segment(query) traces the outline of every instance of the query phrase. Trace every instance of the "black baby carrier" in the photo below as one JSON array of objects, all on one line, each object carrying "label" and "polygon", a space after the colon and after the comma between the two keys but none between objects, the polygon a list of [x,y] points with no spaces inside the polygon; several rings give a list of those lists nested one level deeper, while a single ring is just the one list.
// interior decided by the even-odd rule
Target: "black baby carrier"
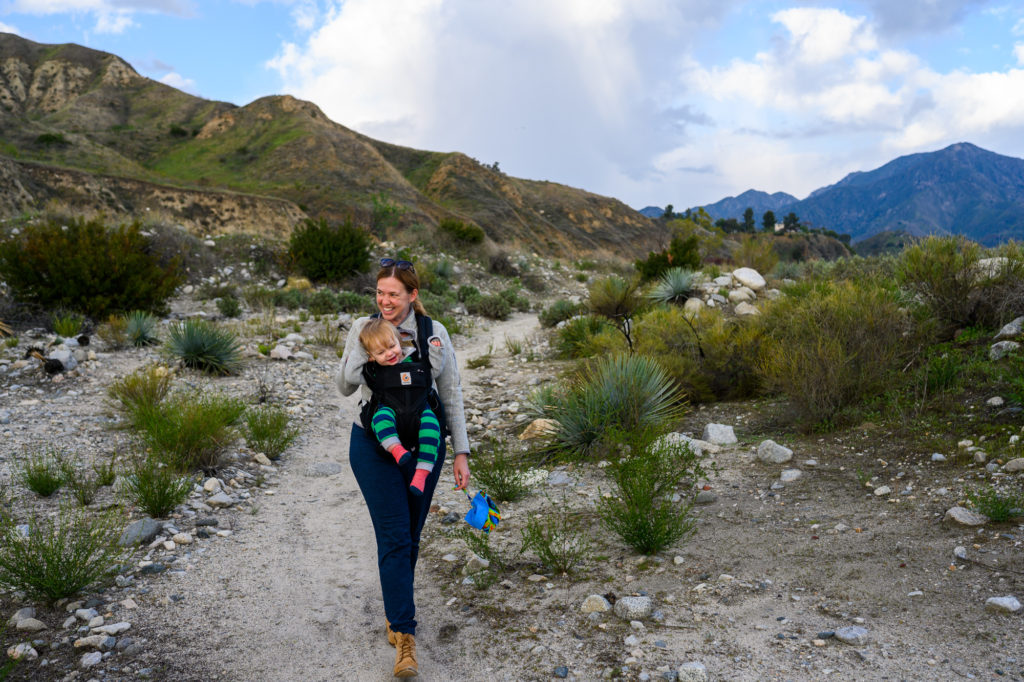
[{"label": "black baby carrier", "polygon": [[[393,365],[382,365],[369,361],[364,365],[363,376],[372,393],[370,400],[363,405],[360,416],[363,428],[372,435],[372,417],[381,406],[389,407],[395,412],[398,435],[404,447],[412,451],[418,450],[420,416],[425,406],[429,406],[436,416],[441,428],[441,441],[446,435],[446,422],[443,405],[433,387],[428,341],[433,332],[432,318],[416,313],[417,333],[415,344],[416,348],[410,360]],[[383,450],[378,442],[378,451]]]}]

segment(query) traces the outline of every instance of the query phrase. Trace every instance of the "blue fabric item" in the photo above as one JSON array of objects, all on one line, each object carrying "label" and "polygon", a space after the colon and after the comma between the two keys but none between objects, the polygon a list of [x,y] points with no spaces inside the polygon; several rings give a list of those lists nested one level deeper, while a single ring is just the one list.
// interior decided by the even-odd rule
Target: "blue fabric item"
[{"label": "blue fabric item", "polygon": [[408,488],[414,474],[416,465],[412,457],[406,465],[399,467],[392,458],[380,455],[375,437],[360,426],[353,424],[349,449],[350,464],[368,508],[376,537],[379,574],[386,616],[393,631],[415,635],[414,572],[418,554],[420,536],[445,458],[445,442],[440,443],[435,467],[427,478],[422,497],[413,495]]}]

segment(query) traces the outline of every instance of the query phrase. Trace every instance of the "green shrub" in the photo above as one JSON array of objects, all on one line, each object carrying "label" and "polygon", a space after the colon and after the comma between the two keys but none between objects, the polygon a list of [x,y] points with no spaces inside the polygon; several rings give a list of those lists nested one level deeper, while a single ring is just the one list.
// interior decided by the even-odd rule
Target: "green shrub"
[{"label": "green shrub", "polygon": [[980,246],[961,237],[938,237],[932,236],[905,249],[901,254],[897,274],[900,284],[922,301],[950,333],[960,326],[965,326],[974,322],[974,316],[978,303],[978,262],[981,256]]},{"label": "green shrub", "polygon": [[149,365],[123,377],[114,380],[107,389],[107,395],[113,407],[124,413],[129,424],[136,427],[141,419],[145,419],[146,415],[154,411],[167,395],[171,386],[171,374],[166,367],[158,365]]},{"label": "green shrub", "polygon": [[673,381],[653,359],[619,354],[600,358],[587,368],[576,380],[567,394],[552,408],[552,417],[559,423],[552,446],[554,451],[572,459],[586,459],[602,453],[610,444],[609,437],[616,433],[668,429],[680,419],[683,413],[682,397]]},{"label": "green shrub", "polygon": [[12,589],[21,590],[33,597],[51,602],[75,595],[87,587],[98,584],[114,572],[123,552],[118,545],[120,522],[116,514],[112,512],[92,516],[84,510],[63,506],[56,517],[30,517],[27,522],[28,534],[23,536],[13,517],[0,513],[0,584]]},{"label": "green shrub", "polygon": [[483,296],[475,286],[469,285],[463,285],[459,287],[457,294],[457,300],[465,304],[470,305],[478,301]]},{"label": "green shrub", "polygon": [[654,301],[665,303],[684,303],[693,289],[695,272],[681,268],[670,268],[661,274],[659,281],[648,291],[647,297]]},{"label": "green shrub", "polygon": [[37,136],[35,140],[36,144],[46,147],[65,147],[70,145],[70,143],[62,133],[44,133]]},{"label": "green shrub", "polygon": [[163,267],[149,251],[149,243],[138,222],[109,229],[99,220],[76,219],[65,222],[56,220],[25,226],[19,236],[0,241],[0,278],[6,281],[15,298],[49,309],[63,308],[80,311],[94,319],[101,319],[109,313],[135,309],[160,310],[181,281],[177,261]]},{"label": "green shrub", "polygon": [[517,285],[513,285],[499,292],[498,295],[507,301],[512,308],[518,311],[523,312],[528,311],[530,307],[529,300],[519,294],[521,287]]},{"label": "green shrub", "polygon": [[511,314],[512,310],[512,306],[507,299],[500,295],[485,295],[473,303],[467,305],[468,311],[473,314],[496,320],[506,320]]},{"label": "green shrub", "polygon": [[523,551],[532,551],[544,566],[558,574],[566,574],[571,573],[583,564],[587,556],[591,554],[592,544],[584,528],[589,525],[581,519],[579,514],[568,513],[564,505],[551,505],[557,507],[546,514],[531,516],[528,520],[526,526],[521,530],[522,546]]},{"label": "green shrub", "polygon": [[289,446],[299,434],[299,428],[289,426],[290,419],[287,413],[282,409],[267,407],[256,409],[250,409],[245,414],[247,429],[246,439],[249,447],[255,451],[262,452],[271,460],[276,460]]},{"label": "green shrub", "polygon": [[213,393],[188,393],[168,397],[155,409],[140,414],[136,427],[143,442],[160,461],[170,464],[180,471],[189,471],[199,468],[213,468],[217,466],[221,454],[238,436],[234,426],[245,412],[246,406],[241,400]]},{"label": "green shrub", "polygon": [[233,296],[224,296],[216,300],[216,305],[218,310],[224,317],[231,318],[237,318],[241,313],[241,306],[239,300]]},{"label": "green shrub", "polygon": [[85,321],[84,317],[74,312],[62,311],[58,311],[51,316],[51,323],[53,331],[59,336],[65,338],[73,338],[78,336],[81,332]]},{"label": "green shrub", "polygon": [[698,270],[701,266],[699,239],[695,234],[685,237],[678,235],[672,238],[668,249],[660,252],[652,252],[647,258],[635,261],[635,268],[643,281],[653,280],[670,268],[677,267],[692,270]]},{"label": "green shrub", "polygon": [[355,313],[362,312],[374,309],[374,304],[371,297],[348,291],[340,291],[336,296],[337,307],[340,312]]},{"label": "green shrub", "polygon": [[115,350],[120,350],[127,346],[129,340],[126,332],[127,328],[127,323],[124,316],[111,314],[107,318],[97,329],[97,335],[104,339],[110,347]]},{"label": "green shrub", "polygon": [[496,439],[488,439],[483,445],[475,450],[473,457],[473,475],[482,489],[487,491],[496,501],[517,501],[525,497],[529,492],[529,487],[525,481],[521,464],[509,450],[508,445]]},{"label": "green shrub", "polygon": [[51,448],[40,451],[36,451],[28,454],[27,458],[19,462],[17,476],[19,480],[25,487],[43,497],[48,497],[58,490],[65,483],[63,461],[66,455],[60,450]]},{"label": "green shrub", "polygon": [[325,289],[316,292],[309,296],[306,305],[310,312],[316,315],[323,315],[337,312],[340,310],[337,298],[330,290]]},{"label": "green shrub", "polygon": [[251,286],[243,290],[242,296],[247,305],[253,310],[265,310],[275,306],[275,295],[276,291],[264,287],[256,286]]},{"label": "green shrub", "polygon": [[155,456],[136,458],[124,477],[124,493],[131,502],[153,518],[165,517],[187,498],[192,489],[192,477],[179,475],[173,466],[168,465]]},{"label": "green shrub", "polygon": [[457,241],[469,244],[478,244],[484,241],[485,235],[484,230],[475,224],[465,222],[452,218],[443,218],[438,225],[441,232],[452,237]]},{"label": "green shrub", "polygon": [[158,322],[157,318],[145,311],[133,311],[126,314],[124,318],[125,324],[125,334],[133,346],[141,347],[158,344],[159,339],[156,333]]},{"label": "green shrub", "polygon": [[984,489],[968,491],[966,496],[974,509],[988,517],[992,522],[1005,522],[1017,517],[1024,516],[1024,492],[1018,489],[1004,492],[992,486],[988,486]]},{"label": "green shrub", "polygon": [[289,255],[300,272],[312,280],[317,281],[338,282],[351,275],[369,270],[369,237],[365,231],[354,226],[350,220],[338,225],[329,225],[325,219],[317,221],[308,219],[293,232],[289,244]]},{"label": "green shrub", "polygon": [[520,273],[518,269],[511,261],[507,253],[502,252],[492,255],[489,259],[489,271],[493,274],[503,277],[518,277]]},{"label": "green shrub", "polygon": [[491,544],[491,533],[479,532],[469,527],[463,526],[454,533],[454,537],[462,539],[470,551],[489,562],[491,569],[495,569],[499,572],[504,572],[509,566],[510,558]]},{"label": "green shrub", "polygon": [[113,485],[116,479],[116,470],[115,461],[113,457],[107,460],[100,460],[93,463],[92,468],[95,475],[95,479],[98,486],[107,487]]},{"label": "green shrub", "polygon": [[736,400],[754,397],[761,393],[763,382],[759,366],[761,354],[765,343],[763,326],[757,316],[728,318],[716,310],[706,309],[695,314],[686,312],[678,306],[663,306],[648,312],[636,324],[636,352],[656,360],[680,387],[689,402],[702,403],[720,400]]},{"label": "green shrub", "polygon": [[541,327],[550,328],[555,326],[562,321],[570,319],[584,312],[585,306],[579,303],[574,303],[564,299],[556,301],[539,313],[538,317]]},{"label": "green shrub", "polygon": [[555,344],[556,354],[563,358],[584,358],[593,356],[596,352],[592,342],[599,333],[606,328],[606,323],[598,317],[588,315],[570,319],[562,327],[557,330]]},{"label": "green shrub", "polygon": [[276,290],[273,295],[273,305],[277,307],[283,307],[289,310],[296,310],[306,306],[310,295],[309,293],[301,289],[295,288]]},{"label": "green shrub", "polygon": [[[623,445],[629,445],[630,455],[612,464],[607,470],[616,487],[613,496],[598,498],[599,513],[603,524],[641,554],[651,555],[674,544],[692,532],[695,525],[691,515],[693,505],[692,492],[698,479],[706,475],[700,459],[687,444],[675,440],[650,438],[654,431],[648,431],[632,436],[627,436]],[[678,503],[671,499],[681,486],[685,488],[680,494],[686,502]]]},{"label": "green shrub", "polygon": [[785,296],[766,308],[763,321],[767,334],[760,369],[770,390],[777,390],[788,398],[798,418],[812,425],[827,425],[844,409],[855,405],[870,396],[880,394],[914,351],[916,344],[908,315],[901,307],[894,293],[877,286],[840,281],[834,284],[823,282],[802,287],[787,287]]},{"label": "green shrub", "polygon": [[234,333],[227,329],[219,328],[207,321],[199,319],[188,319],[170,326],[166,349],[168,354],[179,359],[184,366],[211,374],[227,375],[236,373],[241,368],[241,350],[240,345]]}]

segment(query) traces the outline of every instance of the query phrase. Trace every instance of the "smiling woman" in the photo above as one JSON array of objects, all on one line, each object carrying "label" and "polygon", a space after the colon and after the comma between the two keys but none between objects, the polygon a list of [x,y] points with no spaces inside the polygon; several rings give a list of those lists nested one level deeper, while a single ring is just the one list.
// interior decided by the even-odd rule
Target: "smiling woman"
[{"label": "smiling woman", "polygon": [[[387,258],[380,260],[376,289],[377,315],[356,320],[350,330],[336,383],[345,397],[360,389],[362,413],[369,413],[372,423],[367,426],[365,418],[351,426],[349,461],[368,508],[374,528],[388,642],[396,647],[395,676],[408,677],[418,674],[415,647],[416,622],[413,583],[420,536],[445,457],[445,435],[450,435],[455,452],[453,470],[456,488],[464,489],[469,480],[468,455],[469,451],[461,384],[451,341],[444,326],[428,317],[419,299],[419,280],[412,262]],[[390,403],[381,402],[379,379],[398,377],[397,392],[416,396],[412,419],[398,419]],[[405,442],[410,431],[418,435],[418,443]],[[392,346],[406,349],[400,361]],[[414,458],[406,447],[418,450]]]}]

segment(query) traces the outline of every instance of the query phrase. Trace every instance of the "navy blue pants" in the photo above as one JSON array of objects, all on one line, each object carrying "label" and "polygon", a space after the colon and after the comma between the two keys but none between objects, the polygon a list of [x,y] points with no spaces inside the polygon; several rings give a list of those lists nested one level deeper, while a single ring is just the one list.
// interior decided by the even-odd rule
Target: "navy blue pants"
[{"label": "navy blue pants", "polygon": [[441,440],[434,468],[427,478],[422,497],[410,494],[409,485],[415,472],[416,462],[414,457],[403,467],[399,467],[391,456],[378,449],[377,439],[358,425],[353,424],[349,450],[350,464],[370,513],[376,538],[379,574],[386,616],[394,631],[414,635],[416,626],[413,587],[421,530],[428,514],[432,498],[445,459],[445,441]]}]

